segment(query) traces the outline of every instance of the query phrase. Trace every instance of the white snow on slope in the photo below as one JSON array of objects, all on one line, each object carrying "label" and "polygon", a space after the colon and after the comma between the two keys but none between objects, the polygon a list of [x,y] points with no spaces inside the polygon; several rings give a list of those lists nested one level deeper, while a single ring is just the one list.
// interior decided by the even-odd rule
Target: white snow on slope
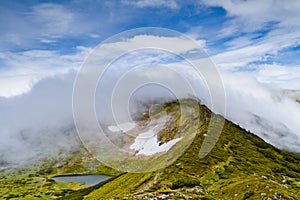
[{"label": "white snow on slope", "polygon": [[138,135],[135,140],[133,144],[130,146],[130,150],[131,149],[138,151],[137,155],[144,155],[148,156],[161,152],[166,152],[174,145],[183,138],[178,138],[171,140],[170,141],[159,146],[159,144],[156,133],[152,129]]},{"label": "white snow on slope", "polygon": [[129,131],[137,126],[136,125],[135,123],[127,122],[125,123],[119,124],[116,126],[108,126],[108,129],[112,132],[117,132],[121,131],[125,132]]}]

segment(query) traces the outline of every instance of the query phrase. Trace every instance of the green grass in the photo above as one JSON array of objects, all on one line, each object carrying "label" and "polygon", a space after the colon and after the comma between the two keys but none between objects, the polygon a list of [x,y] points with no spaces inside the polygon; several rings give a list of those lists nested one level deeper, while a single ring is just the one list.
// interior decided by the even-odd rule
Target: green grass
[{"label": "green grass", "polygon": [[51,177],[62,174],[81,174],[98,173],[97,169],[101,168],[102,172],[111,175],[113,170],[99,166],[99,162],[95,160],[88,154],[82,151],[75,151],[63,160],[57,160],[54,158],[49,158],[45,159],[39,163],[28,165],[26,165],[16,169],[12,169],[0,172],[0,199],[50,199],[63,197],[70,193],[78,191],[78,190],[84,194],[88,194],[83,192],[83,191],[89,187],[79,185],[81,183],[57,183],[51,180]]},{"label": "green grass", "polygon": [[97,190],[95,190],[85,197],[84,199],[100,199],[98,198],[105,199],[109,199],[112,197],[117,198],[121,198],[125,196],[129,195],[138,190],[139,188],[153,177],[153,173],[144,173],[146,174],[140,173],[130,173],[132,174],[127,173],[104,185]]},{"label": "green grass", "polygon": [[[151,173],[151,175],[143,174],[129,174],[123,175],[89,194],[85,199],[94,199],[106,197],[102,199],[120,199],[124,198],[133,199],[149,194],[157,196],[164,194],[173,194],[172,199],[181,199],[183,195],[190,196],[194,198],[213,199],[259,199],[263,197],[270,198],[295,199],[300,198],[299,186],[300,176],[300,156],[280,150],[266,143],[261,139],[230,122],[226,121],[221,135],[217,143],[210,153],[202,159],[199,159],[198,154],[204,138],[203,134],[207,131],[205,120],[208,118],[201,118],[202,122],[199,131],[192,144],[183,155],[167,168]],[[211,116],[211,113],[203,106],[200,112],[203,116]],[[172,110],[171,107],[179,104],[169,104],[167,109]],[[197,187],[201,192],[196,193],[191,191],[196,190]],[[174,194],[181,194],[178,197]],[[143,179],[144,175],[148,178]]]},{"label": "green grass", "polygon": [[[299,155],[280,150],[268,144],[258,137],[242,129],[238,126],[226,120],[220,137],[213,149],[206,157],[200,159],[198,154],[207,133],[209,120],[212,114],[206,107],[202,106],[192,112],[193,120],[184,114],[181,116],[179,110],[179,102],[171,102],[164,105],[164,110],[170,115],[174,116],[175,122],[169,125],[167,129],[161,132],[161,141],[166,141],[171,137],[176,137],[173,132],[180,130],[178,134],[187,133],[196,136],[188,148],[184,148],[187,143],[180,143],[170,150],[176,153],[183,151],[181,156],[167,167],[154,172],[144,173],[122,173],[111,168],[93,161],[89,163],[82,162],[81,155],[71,161],[60,169],[53,169],[46,163],[40,173],[32,173],[36,170],[31,168],[27,174],[17,175],[13,173],[8,177],[0,177],[0,194],[4,199],[13,197],[17,195],[15,199],[49,199],[55,195],[63,199],[87,199],[91,200],[106,199],[150,199],[154,197],[161,197],[167,199],[266,199],[300,199],[300,159]],[[83,172],[88,170],[93,173],[112,175],[113,179],[92,187],[78,187],[78,185],[60,185],[48,179],[52,174]],[[194,105],[195,101],[189,100],[180,101],[187,106]],[[197,126],[197,132],[192,131],[191,126]],[[168,157],[162,157],[163,162]],[[159,164],[157,159],[153,164]]]}]

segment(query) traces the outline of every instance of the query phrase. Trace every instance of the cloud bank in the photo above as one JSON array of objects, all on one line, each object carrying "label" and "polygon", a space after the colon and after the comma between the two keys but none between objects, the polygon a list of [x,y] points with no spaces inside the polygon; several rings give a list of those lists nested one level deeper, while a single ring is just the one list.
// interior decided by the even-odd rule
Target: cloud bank
[{"label": "cloud bank", "polygon": [[0,98],[0,108],[1,112],[0,121],[1,126],[0,137],[0,159],[12,164],[20,164],[41,159],[53,154],[56,154],[60,151],[66,153],[77,148],[79,144],[76,137],[76,133],[73,125],[71,104],[73,80],[75,76],[76,72],[69,73],[41,80],[27,93],[16,97],[6,98]]},{"label": "cloud bank", "polygon": [[[72,99],[73,83],[76,76],[77,68],[73,70],[68,70],[64,73],[58,73],[39,79],[27,92],[20,95],[0,98],[0,104],[1,116],[0,120],[1,128],[0,135],[1,139],[0,144],[1,159],[16,163],[39,159],[51,154],[58,150],[68,152],[79,147],[80,144],[76,137],[72,113]],[[268,75],[269,67],[265,66],[260,72],[260,77],[255,73],[244,71],[234,72],[219,69],[226,93],[226,113],[222,113],[227,118],[258,135],[267,141],[279,147],[300,153],[300,127],[298,121],[300,117],[300,106],[290,96],[286,95],[280,87],[275,87],[272,81],[268,83],[268,79],[272,80],[273,78],[286,73],[278,65],[278,72]],[[100,121],[108,113],[109,102],[107,98],[111,94],[114,85],[121,75],[132,67],[154,64],[137,75],[142,79],[146,78],[156,80],[160,79],[176,85],[177,79],[167,73],[157,65],[162,64],[175,70],[194,87],[198,90],[197,97],[210,106],[210,96],[205,85],[205,81],[199,76],[195,76],[195,72],[183,61],[171,54],[148,50],[139,52],[132,52],[115,62],[100,83],[107,90],[104,94],[102,89],[96,95],[96,107]],[[145,35],[141,37],[136,37],[118,43],[118,47],[126,48],[138,42],[168,42],[172,44],[176,41],[183,44],[176,47],[176,53],[183,53],[192,52],[184,43],[183,38],[169,38]],[[159,100],[163,98],[172,99],[172,94],[160,89],[148,88],[138,94],[136,98],[145,99],[150,98]],[[183,90],[180,98],[189,97]],[[116,42],[105,45],[116,46]],[[107,123],[113,123],[110,118]],[[200,59],[195,57],[190,59]]]},{"label": "cloud bank", "polygon": [[[94,5],[87,1],[73,1],[61,3],[32,3],[0,2],[0,21],[1,27],[0,51],[0,159],[5,159],[11,162],[20,162],[44,157],[59,149],[69,150],[78,148],[78,142],[71,139],[75,134],[71,107],[73,82],[78,70],[93,47],[107,37],[130,27],[157,26],[167,27],[186,33],[197,40],[208,52],[212,60],[216,65],[222,78],[226,94],[227,112],[225,117],[260,136],[267,141],[279,147],[299,152],[299,141],[300,129],[298,124],[300,111],[295,99],[300,99],[299,46],[300,42],[299,9],[299,2],[290,0],[250,1],[234,0],[216,1],[191,1],[181,2],[173,0],[159,1],[150,1],[146,0],[130,1],[125,0],[120,2],[110,1],[98,1]],[[131,64],[140,65],[144,63],[164,64],[174,69],[191,83],[199,92],[199,98],[209,106],[210,96],[204,81],[200,78],[181,60],[160,52],[145,53],[143,54],[131,54],[118,62],[106,75],[103,85],[106,89],[105,93],[98,92],[95,97],[99,99],[97,110],[99,118],[106,110],[100,105],[111,106],[105,96],[111,94],[112,86]],[[145,92],[145,88],[136,93],[136,98],[153,99],[158,98],[168,100],[174,98],[170,92],[158,87],[145,87],[150,92]],[[176,81],[165,71],[157,69],[147,71],[140,77],[165,79],[176,86]],[[174,45],[177,53],[183,53],[189,50],[181,39],[160,38],[162,42],[168,42]],[[154,42],[155,38],[147,36],[135,38],[136,42]],[[125,48],[132,44],[124,42],[119,44]],[[168,16],[164,15],[167,8]]]}]

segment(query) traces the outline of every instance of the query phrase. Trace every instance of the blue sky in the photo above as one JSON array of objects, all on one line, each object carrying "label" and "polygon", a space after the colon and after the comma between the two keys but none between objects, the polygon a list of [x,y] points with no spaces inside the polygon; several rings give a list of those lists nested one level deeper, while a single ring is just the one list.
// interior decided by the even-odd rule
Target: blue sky
[{"label": "blue sky", "polygon": [[[27,1],[1,1],[0,6],[0,75],[2,86],[0,86],[0,96],[13,96],[28,91],[37,82],[46,76],[78,68],[91,50],[102,41],[115,34],[129,29],[152,26],[172,29],[183,33],[201,42],[211,58],[221,70],[236,72],[247,71],[255,75],[261,81],[266,80],[277,84],[284,89],[300,89],[299,61],[300,33],[300,26],[298,22],[300,18],[300,3],[292,0],[282,1],[277,0],[267,1],[252,0],[248,1],[239,1],[227,0],[221,1],[213,0],[189,1],[167,0],[140,0],[132,1],[128,0],[110,1],[95,0],[91,1],[86,0],[46,1],[35,0]],[[286,81],[282,84],[282,77],[271,77],[264,73],[264,77],[258,77],[261,69],[269,69],[271,73],[283,74]],[[11,81],[16,82],[14,87],[10,87]],[[290,79],[287,73],[291,74]]]},{"label": "blue sky", "polygon": [[53,1],[49,2],[45,1],[28,1],[31,3],[20,1],[9,1],[1,3],[1,34],[7,39],[2,41],[1,50],[18,51],[36,49],[47,49],[65,51],[69,51],[80,45],[92,47],[108,37],[119,32],[134,28],[151,26],[168,28],[176,30],[184,33],[200,26],[207,27],[203,36],[209,40],[214,39],[208,37],[211,32],[215,32],[225,21],[226,11],[220,7],[207,7],[199,3],[188,2],[181,4],[174,1],[139,1],[120,1]]},{"label": "blue sky", "polygon": [[[73,82],[77,71],[96,46],[104,40],[120,32],[135,28],[148,27],[161,27],[178,31],[192,38],[205,49],[218,70],[222,79],[226,94],[226,117],[230,120],[255,133],[275,145],[300,152],[300,108],[294,98],[300,98],[300,1],[294,0],[177,0],[78,0],[53,1],[33,0],[24,1],[20,0],[0,1],[0,124],[2,128],[0,132],[0,148],[12,143],[7,149],[21,148],[23,144],[19,144],[18,135],[20,130],[35,127],[37,132],[32,134],[32,142],[41,136],[39,128],[51,127],[53,124],[57,127],[73,122],[71,106]],[[174,40],[177,52],[181,52],[180,45],[176,46],[182,40]],[[161,55],[166,61],[175,62],[181,59],[170,59]],[[52,136],[45,134],[45,145],[49,145],[48,138]],[[264,120],[262,124],[257,124],[258,118]],[[6,142],[14,139],[16,142]],[[158,74],[164,78],[164,74]],[[32,151],[30,144],[28,149]]]}]

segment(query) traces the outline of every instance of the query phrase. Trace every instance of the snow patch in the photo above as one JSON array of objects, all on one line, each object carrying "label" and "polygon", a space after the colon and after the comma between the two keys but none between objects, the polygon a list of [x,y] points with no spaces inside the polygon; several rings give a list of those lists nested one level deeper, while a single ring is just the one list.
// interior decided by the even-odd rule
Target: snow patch
[{"label": "snow patch", "polygon": [[183,138],[178,138],[168,141],[168,142],[161,145],[159,145],[159,144],[156,133],[152,129],[138,135],[135,139],[134,143],[130,146],[130,150],[131,149],[138,151],[137,155],[141,155],[142,154],[148,156],[161,152],[166,152],[179,141]]},{"label": "snow patch", "polygon": [[131,130],[136,127],[136,124],[131,122],[125,122],[127,123],[123,123],[116,125],[118,126],[108,126],[108,129],[112,132],[117,132],[121,131],[126,132]]}]

